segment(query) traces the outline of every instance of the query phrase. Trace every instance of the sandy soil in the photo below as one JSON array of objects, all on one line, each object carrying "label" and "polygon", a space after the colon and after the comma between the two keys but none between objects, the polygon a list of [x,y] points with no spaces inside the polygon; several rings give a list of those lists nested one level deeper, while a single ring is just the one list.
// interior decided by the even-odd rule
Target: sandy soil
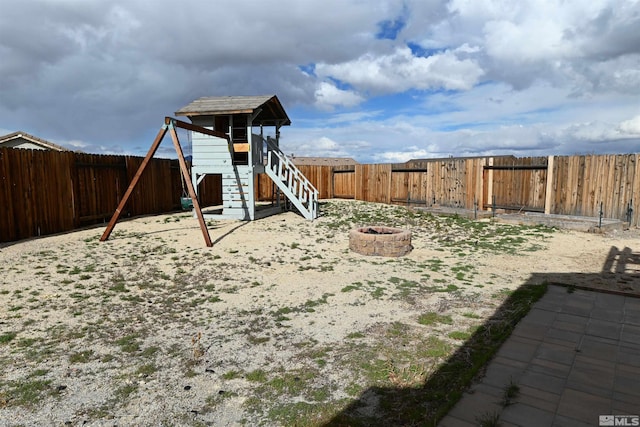
[{"label": "sandy soil", "polygon": [[[100,244],[101,227],[0,246],[0,425],[287,425],[304,404],[311,424],[325,420],[375,382],[392,383],[406,367],[421,365],[420,375],[402,381],[421,381],[464,341],[451,333],[471,331],[487,319],[510,291],[526,283],[554,282],[638,294],[640,236],[636,230],[603,235],[484,223],[477,227],[449,218],[423,218],[394,207],[358,202],[330,201],[320,219],[310,222],[291,212],[252,222],[216,221],[208,223],[214,248],[206,248],[196,220],[184,213],[139,218],[118,223],[110,240]],[[414,251],[402,258],[367,257],[348,251],[348,229],[363,225],[392,225],[412,229]],[[448,316],[452,321],[425,326],[418,321],[425,312]],[[385,361],[386,376],[376,379],[364,358]],[[418,351],[427,338],[447,351],[423,355]],[[398,335],[403,335],[405,350],[398,352]]]}]

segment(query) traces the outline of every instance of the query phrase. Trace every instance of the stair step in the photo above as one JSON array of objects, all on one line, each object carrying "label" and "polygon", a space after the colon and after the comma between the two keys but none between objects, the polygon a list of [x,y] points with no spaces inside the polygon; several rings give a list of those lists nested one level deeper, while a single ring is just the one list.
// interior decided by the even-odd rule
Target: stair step
[{"label": "stair step", "polygon": [[317,216],[317,200],[318,192],[312,184],[288,158],[280,151],[278,147],[272,144],[268,144],[269,150],[267,166],[265,168],[265,172],[305,218],[314,220]]}]

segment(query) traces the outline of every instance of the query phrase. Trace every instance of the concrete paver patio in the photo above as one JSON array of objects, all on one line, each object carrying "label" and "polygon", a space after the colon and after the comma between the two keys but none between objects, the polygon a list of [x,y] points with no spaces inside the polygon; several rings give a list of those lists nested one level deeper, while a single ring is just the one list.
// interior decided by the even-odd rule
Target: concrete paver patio
[{"label": "concrete paver patio", "polygon": [[[472,387],[441,422],[439,426],[478,426],[482,420],[499,419],[499,426],[599,426],[599,415],[640,415],[640,298],[582,290],[569,292],[568,288],[550,285],[546,294],[521,321],[490,363],[481,382]],[[512,384],[518,387],[517,395],[508,406],[504,404],[505,391]]]}]

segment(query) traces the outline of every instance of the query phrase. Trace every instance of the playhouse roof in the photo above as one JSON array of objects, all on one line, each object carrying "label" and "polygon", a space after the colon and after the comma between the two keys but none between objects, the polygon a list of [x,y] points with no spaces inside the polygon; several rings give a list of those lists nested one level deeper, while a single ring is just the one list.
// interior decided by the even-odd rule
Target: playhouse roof
[{"label": "playhouse roof", "polygon": [[291,122],[280,102],[275,95],[267,95],[263,96],[238,96],[204,97],[200,98],[183,107],[174,114],[187,117],[200,116],[208,116],[243,114],[253,114],[260,110],[253,122],[254,124],[259,125],[273,126],[278,125],[290,125]]}]

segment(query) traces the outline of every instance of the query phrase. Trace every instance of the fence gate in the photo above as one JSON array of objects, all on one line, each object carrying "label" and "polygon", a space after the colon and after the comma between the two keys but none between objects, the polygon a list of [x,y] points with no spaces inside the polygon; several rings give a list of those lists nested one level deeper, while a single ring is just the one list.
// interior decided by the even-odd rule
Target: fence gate
[{"label": "fence gate", "polygon": [[347,168],[341,167],[335,167],[331,172],[331,197],[335,198],[350,199],[355,199],[355,168],[352,166]]},{"label": "fence gate", "polygon": [[548,158],[543,157],[519,159],[509,158],[504,159],[496,158],[494,165],[485,165],[483,170],[484,188],[489,189],[485,198],[484,208],[504,209],[508,211],[527,212],[545,212],[546,187],[548,171]]}]

